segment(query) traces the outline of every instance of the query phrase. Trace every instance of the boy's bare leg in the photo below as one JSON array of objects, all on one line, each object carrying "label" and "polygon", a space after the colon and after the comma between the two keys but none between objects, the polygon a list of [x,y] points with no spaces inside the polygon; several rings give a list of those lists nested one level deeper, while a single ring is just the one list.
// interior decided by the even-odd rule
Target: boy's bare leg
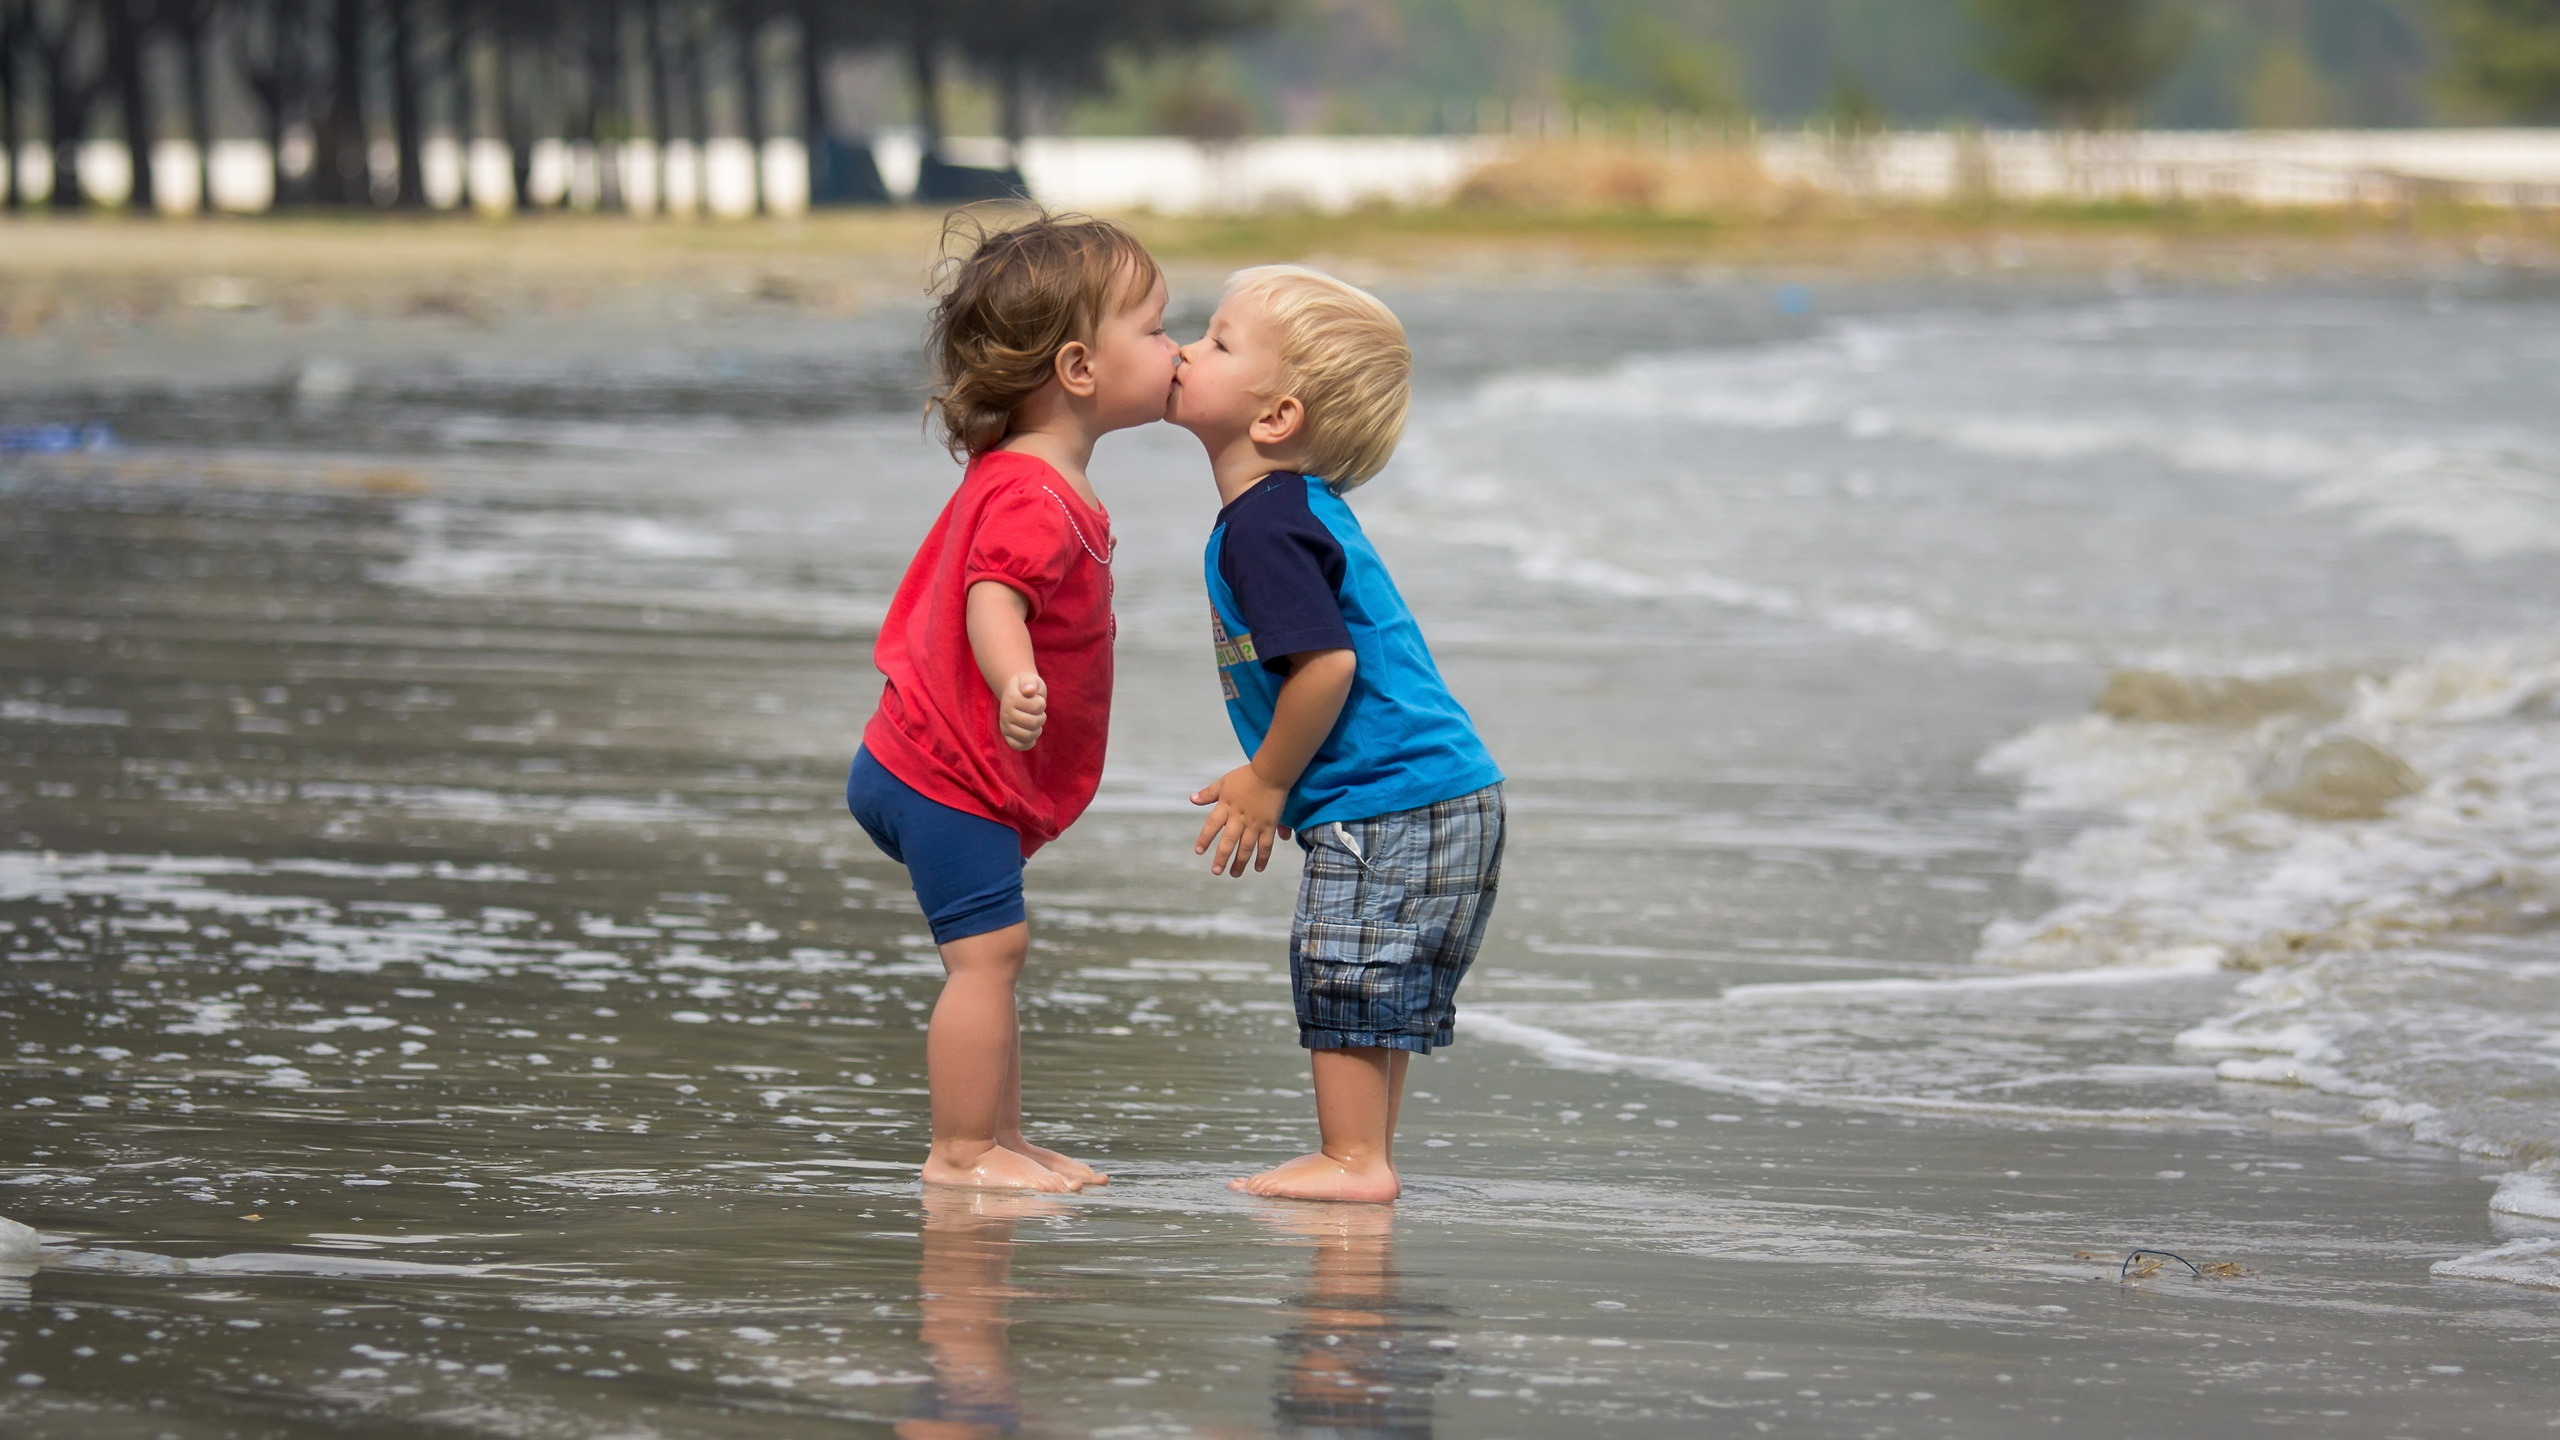
[{"label": "boy's bare leg", "polygon": [[1402,1189],[1391,1159],[1394,1121],[1399,1111],[1406,1052],[1379,1048],[1341,1048],[1310,1051],[1321,1148],[1257,1175],[1231,1182],[1231,1188],[1266,1197],[1382,1203],[1398,1198]]},{"label": "boy's bare leg", "polygon": [[[999,1135],[1007,1124],[1009,1077],[1016,1064],[1008,1059],[1019,1043],[1015,987],[1027,954],[1028,924],[1017,924],[1000,930],[955,940],[939,947],[948,976],[930,1021],[926,1046],[933,1132],[932,1147],[921,1173],[925,1183],[983,1188],[1065,1192],[1079,1188],[1074,1181],[999,1143]],[[1013,1103],[1011,1124],[1018,1128],[1018,1098]]]},{"label": "boy's bare leg", "polygon": [[1389,1109],[1386,1132],[1388,1156],[1391,1165],[1393,1144],[1400,1125],[1401,1104],[1406,1084],[1408,1066],[1413,1052],[1392,1049],[1389,1053]]},{"label": "boy's bare leg", "polygon": [[1021,1074],[1021,1047],[1018,1025],[1008,1051],[1003,1107],[997,1135],[998,1141],[1004,1148],[1033,1159],[1052,1172],[1063,1176],[1081,1187],[1108,1184],[1108,1177],[1084,1162],[1029,1142],[1022,1133]]}]

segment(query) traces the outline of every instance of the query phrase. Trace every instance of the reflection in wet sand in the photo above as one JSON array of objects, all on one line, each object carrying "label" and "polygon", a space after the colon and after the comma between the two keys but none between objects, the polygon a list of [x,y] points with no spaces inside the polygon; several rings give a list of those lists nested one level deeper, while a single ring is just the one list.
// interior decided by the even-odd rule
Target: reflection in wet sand
[{"label": "reflection in wet sand", "polygon": [[924,1186],[918,1289],[922,1318],[918,1336],[926,1347],[934,1378],[920,1391],[910,1414],[894,1427],[902,1440],[978,1440],[1015,1434],[1022,1422],[1022,1407],[1009,1356],[1010,1307],[1019,1292],[1007,1283],[1018,1222],[1067,1214],[1062,1204],[1041,1198]]},{"label": "reflection in wet sand", "polygon": [[1442,1377],[1432,1357],[1442,1327],[1418,1323],[1419,1317],[1439,1313],[1442,1307],[1405,1300],[1393,1260],[1394,1212],[1384,1206],[1329,1205],[1276,1207],[1259,1216],[1288,1243],[1312,1243],[1314,1256],[1296,1327],[1278,1338],[1285,1366],[1276,1382],[1274,1411],[1282,1435],[1318,1437],[1393,1437],[1397,1440],[1428,1440],[1433,1430],[1432,1389]]}]

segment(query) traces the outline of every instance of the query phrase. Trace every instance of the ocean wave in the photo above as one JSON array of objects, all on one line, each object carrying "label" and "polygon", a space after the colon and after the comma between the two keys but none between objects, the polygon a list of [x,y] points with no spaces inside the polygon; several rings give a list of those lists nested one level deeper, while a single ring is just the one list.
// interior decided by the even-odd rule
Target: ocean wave
[{"label": "ocean wave", "polygon": [[2500,1178],[2500,1185],[2489,1206],[2493,1212],[2540,1220],[2560,1221],[2560,1172],[2539,1169],[2510,1173]]},{"label": "ocean wave", "polygon": [[758,513],[662,518],[601,512],[591,504],[567,504],[553,509],[518,509],[427,499],[404,507],[400,516],[409,547],[397,558],[369,566],[370,579],[387,586],[443,596],[556,601],[754,619],[858,633],[875,630],[886,610],[885,596],[855,593],[779,572],[769,556],[755,552],[748,530],[767,521]]},{"label": "ocean wave", "polygon": [[1610,601],[1705,606],[1925,653],[2009,663],[2226,669],[2300,647],[2293,664],[2339,653],[2392,653],[2475,632],[2548,595],[2550,577],[2518,561],[2560,550],[2560,441],[2531,398],[2488,381],[2439,397],[2447,364],[2523,363],[2520,341],[2424,329],[2384,304],[2264,300],[2240,317],[2217,302],[2052,307],[2003,316],[1926,314],[1844,321],[1799,342],[1634,356],[1594,373],[1522,369],[1418,406],[1387,483],[1359,497],[1363,521],[1377,533],[1472,546],[1533,587]]},{"label": "ocean wave", "polygon": [[1689,601],[1816,626],[1841,635],[1878,640],[1921,651],[2027,664],[2071,663],[2092,659],[2092,647],[2076,641],[2008,633],[2002,628],[1934,614],[1913,603],[1826,593],[1825,587],[1739,578],[1701,562],[1674,530],[1665,532],[1676,555],[1647,557],[1625,543],[1628,537],[1585,514],[1572,523],[1487,474],[1468,468],[1424,420],[1412,429],[1398,461],[1400,483],[1393,493],[1363,504],[1363,523],[1381,533],[1423,536],[1438,542],[1480,546],[1509,555],[1518,576],[1532,583],[1614,600]]},{"label": "ocean wave", "polygon": [[2432,1274],[2451,1278],[2494,1281],[2545,1289],[2560,1289],[2560,1238],[2523,1239],[2489,1250],[2436,1263],[2430,1269]]},{"label": "ocean wave", "polygon": [[2024,781],[2024,806],[2094,815],[2095,823],[2027,864],[2061,896],[2043,917],[1988,926],[1971,972],[1877,979],[1736,985],[1706,1000],[1473,1005],[1467,1025],[1564,1068],[1636,1073],[1741,1098],[2018,1123],[2235,1124],[2280,1111],[2295,1121],[2388,1126],[2466,1153],[2520,1163],[2494,1204],[2503,1214],[2560,1219],[2560,644],[2450,647],[2399,669],[2220,675],[2120,674],[2093,715],[2047,724],[1998,749],[1985,765]]},{"label": "ocean wave", "polygon": [[1702,1000],[1470,1005],[1463,1021],[1469,1033],[1527,1049],[1560,1068],[1639,1074],[1733,1097],[1874,1112],[2030,1123],[2231,1125],[2242,1118],[2218,1103],[2209,1066],[2151,1064],[2162,1031],[2200,1003],[2198,988],[2217,993],[2229,985],[2212,954],[2167,957],[2159,964],[2089,971],[1743,984]]},{"label": "ocean wave", "polygon": [[1990,926],[1978,959],[2036,972],[2140,964],[2171,953],[2207,953],[2246,973],[2225,1011],[2178,1034],[2178,1049],[2212,1062],[2219,1079],[2308,1089],[2355,1101],[2365,1119],[2477,1155],[2537,1160],[2560,1155],[2560,644],[2447,647],[2399,669],[2363,674],[2327,672],[2247,678],[2119,675],[2094,715],[2044,725],[1993,752],[1985,768],[2020,778],[2027,807],[2098,813],[2108,818],[2027,864],[2063,901],[2039,919]]},{"label": "ocean wave", "polygon": [[[2342,425],[2334,414],[2313,412],[2273,421],[2305,387],[2298,366],[2180,344],[2193,316],[2156,302],[2054,308],[1998,317],[1930,313],[1839,322],[1810,339],[1772,346],[1645,355],[1593,375],[1526,371],[1489,380],[1468,399],[1468,415],[1480,424],[1521,416],[1614,418],[1746,431],[1828,430],[1861,440],[1899,439],[1969,456],[2059,464],[2129,456],[2180,471],[2243,477],[2293,486],[2305,507],[2350,511],[2363,529],[2433,535],[2480,559],[2560,550],[2560,456],[2547,437],[2496,425],[2402,431],[2374,421]],[[1951,391],[1947,376],[1969,377]]]}]

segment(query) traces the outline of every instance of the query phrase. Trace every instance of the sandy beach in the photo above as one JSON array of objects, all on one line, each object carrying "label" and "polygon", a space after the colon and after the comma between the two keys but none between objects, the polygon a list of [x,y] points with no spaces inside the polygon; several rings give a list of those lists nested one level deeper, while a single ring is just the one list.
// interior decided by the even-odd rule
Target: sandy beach
[{"label": "sandy beach", "polygon": [[1121,678],[1110,771],[1090,817],[1033,863],[1026,1052],[1035,1136],[1103,1164],[1114,1184],[1064,1201],[919,1195],[922,1023],[940,972],[902,877],[841,813],[842,770],[873,698],[870,629],[954,473],[917,424],[915,338],[935,222],[900,214],[778,226],[27,225],[0,234],[0,424],[0,484],[0,1033],[14,1059],[0,1116],[0,1272],[0,1418],[23,1435],[1559,1435],[2546,1434],[2560,1349],[2560,1199],[2551,807],[2560,770],[2560,435],[2551,421],[2560,245],[2510,218],[2183,228],[2054,216],[1661,227],[1399,220],[1148,223],[1173,269],[1176,326],[1197,326],[1228,263],[1309,256],[1376,284],[1412,327],[1423,376],[1407,448],[1356,503],[1511,780],[1515,849],[1455,1048],[1416,1068],[1393,1210],[1246,1201],[1223,1181],[1305,1147],[1313,1127],[1285,987],[1289,873],[1220,882],[1191,855],[1187,791],[1230,764],[1197,578],[1214,497],[1189,437],[1158,429],[1108,441],[1094,472],[1117,531]]}]

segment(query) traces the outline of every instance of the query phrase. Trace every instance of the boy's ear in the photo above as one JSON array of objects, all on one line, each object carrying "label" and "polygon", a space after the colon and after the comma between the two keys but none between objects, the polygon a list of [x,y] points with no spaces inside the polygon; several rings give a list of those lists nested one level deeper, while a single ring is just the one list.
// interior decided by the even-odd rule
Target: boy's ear
[{"label": "boy's ear", "polygon": [[1059,349],[1053,363],[1053,373],[1067,394],[1087,399],[1095,393],[1098,383],[1094,373],[1091,348],[1084,341],[1069,341]]},{"label": "boy's ear", "polygon": [[1267,448],[1283,446],[1297,438],[1305,428],[1306,413],[1302,402],[1293,395],[1285,395],[1270,403],[1256,418],[1248,429],[1249,438],[1258,445]]}]

